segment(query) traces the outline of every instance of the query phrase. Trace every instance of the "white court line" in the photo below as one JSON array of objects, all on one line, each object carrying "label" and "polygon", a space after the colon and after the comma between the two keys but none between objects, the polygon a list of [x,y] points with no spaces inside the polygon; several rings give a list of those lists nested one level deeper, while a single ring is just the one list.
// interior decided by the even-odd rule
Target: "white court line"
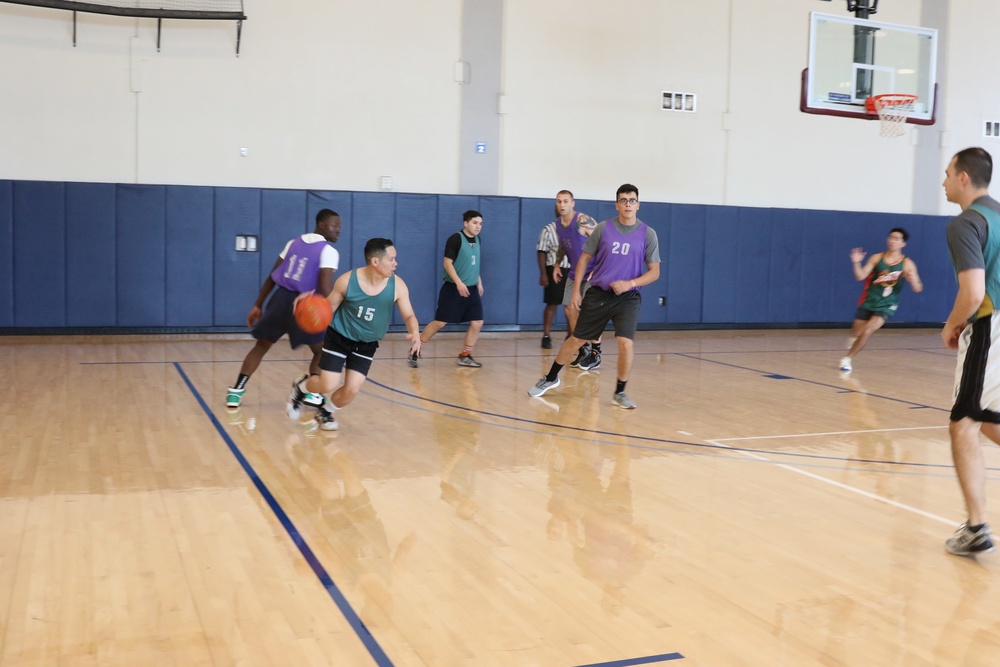
[{"label": "white court line", "polygon": [[888,432],[918,430],[941,429],[948,428],[947,424],[938,426],[908,427],[879,429],[859,430],[797,434],[754,436],[748,437],[718,438],[711,442],[746,441],[751,440],[774,439],[826,436],[837,435],[847,435],[865,433]]},{"label": "white court line", "polygon": [[[770,463],[778,467],[837,487],[912,513],[952,526],[956,526],[956,521],[939,516],[925,511],[846,484],[829,479],[794,466],[776,462],[764,456],[738,449],[725,444],[720,440],[707,439],[706,442],[720,447],[727,448],[751,458]],[[885,429],[889,430],[909,430],[907,429]],[[759,438],[742,438],[746,440]],[[736,440],[741,438],[732,438]]]}]

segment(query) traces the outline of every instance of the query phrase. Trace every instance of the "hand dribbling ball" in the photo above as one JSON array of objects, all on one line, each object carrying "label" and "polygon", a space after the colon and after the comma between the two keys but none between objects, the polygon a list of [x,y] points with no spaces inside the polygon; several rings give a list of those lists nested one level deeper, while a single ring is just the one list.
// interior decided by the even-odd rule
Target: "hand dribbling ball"
[{"label": "hand dribbling ball", "polygon": [[330,304],[326,298],[317,294],[310,294],[300,298],[295,305],[294,314],[296,322],[300,329],[306,333],[313,334],[320,333],[330,324],[333,313]]}]

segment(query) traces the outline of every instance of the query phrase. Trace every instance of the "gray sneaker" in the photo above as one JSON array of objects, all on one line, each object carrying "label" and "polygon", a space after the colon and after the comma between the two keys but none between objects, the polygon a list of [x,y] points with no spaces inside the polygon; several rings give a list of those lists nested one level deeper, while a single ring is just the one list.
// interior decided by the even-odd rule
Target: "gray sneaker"
[{"label": "gray sneaker", "polygon": [[476,368],[480,368],[482,364],[474,359],[471,355],[468,354],[464,355],[459,355],[457,362],[457,365],[465,367]]},{"label": "gray sneaker", "polygon": [[562,383],[558,377],[554,380],[550,381],[544,375],[535,385],[528,390],[529,396],[535,397],[539,397],[546,393],[548,390],[559,386]]},{"label": "gray sneaker", "polygon": [[984,524],[978,531],[972,532],[969,528],[968,523],[963,523],[957,530],[955,536],[946,540],[945,547],[949,553],[961,556],[971,556],[991,553],[995,550],[992,542],[988,525]]},{"label": "gray sneaker", "polygon": [[613,395],[613,403],[618,407],[625,409],[633,409],[637,408],[637,404],[633,401],[623,392],[620,392]]}]

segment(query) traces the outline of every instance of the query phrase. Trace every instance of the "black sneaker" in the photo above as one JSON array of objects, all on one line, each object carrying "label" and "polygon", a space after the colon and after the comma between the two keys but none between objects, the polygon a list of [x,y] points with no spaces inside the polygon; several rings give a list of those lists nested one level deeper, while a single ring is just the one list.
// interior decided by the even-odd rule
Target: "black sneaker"
[{"label": "black sneaker", "polygon": [[570,363],[570,367],[575,368],[579,368],[581,362],[587,358],[591,350],[591,346],[589,342],[581,347],[575,360]]},{"label": "black sneaker", "polygon": [[967,523],[963,523],[956,532],[955,536],[946,540],[945,547],[949,553],[962,556],[971,556],[992,553],[994,549],[988,525],[984,524],[975,532],[971,531]]},{"label": "black sneaker", "polygon": [[414,368],[418,368],[418,353],[414,352],[409,353],[407,358],[408,360],[409,367]]},{"label": "black sneaker", "polygon": [[553,346],[551,337],[548,335],[543,335],[541,342],[541,349],[552,349]]},{"label": "black sneaker", "polygon": [[601,366],[601,353],[592,349],[585,359],[578,363],[578,368],[585,371],[596,370]]}]

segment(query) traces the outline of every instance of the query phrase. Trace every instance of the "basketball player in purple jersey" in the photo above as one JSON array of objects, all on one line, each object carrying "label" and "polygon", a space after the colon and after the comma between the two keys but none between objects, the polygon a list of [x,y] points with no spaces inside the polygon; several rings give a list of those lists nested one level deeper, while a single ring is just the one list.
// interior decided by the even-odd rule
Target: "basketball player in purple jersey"
[{"label": "basketball player in purple jersey", "polygon": [[[574,195],[569,190],[561,190],[556,196],[556,211],[559,217],[553,223],[558,245],[556,264],[553,268],[553,278],[558,283],[564,275],[559,265],[564,257],[569,261],[563,301],[568,325],[567,329],[570,334],[574,330],[579,312],[572,302],[573,286],[579,282],[581,296],[586,293],[587,286],[586,276],[578,273],[576,268],[586,240],[597,226],[597,221],[585,213],[576,212]],[[601,339],[584,343],[574,361],[569,365],[586,370],[596,370],[601,364]]]},{"label": "basketball player in purple jersey", "polygon": [[[290,240],[279,255],[271,272],[262,286],[255,303],[247,317],[247,324],[256,340],[254,347],[247,353],[235,384],[227,390],[226,406],[233,409],[240,407],[247,382],[271,347],[287,333],[292,350],[305,343],[314,352],[309,372],[319,373],[318,365],[325,331],[308,335],[298,327],[294,317],[294,303],[299,294],[314,291],[326,297],[331,292],[334,284],[334,275],[339,263],[339,253],[331,244],[337,241],[342,223],[340,216],[330,209],[322,209],[317,213],[315,231]],[[325,409],[323,396],[310,394],[305,403],[320,410]]]},{"label": "basketball player in purple jersey", "polygon": [[576,354],[585,341],[599,338],[609,321],[613,322],[618,346],[617,382],[613,399],[614,405],[626,409],[633,409],[638,406],[624,393],[633,363],[633,343],[641,300],[638,288],[658,280],[660,272],[657,232],[637,218],[639,203],[637,186],[624,183],[616,192],[617,217],[601,222],[587,240],[576,268],[576,275],[581,276],[589,270],[590,287],[582,298],[579,281],[573,287],[573,304],[581,310],[572,334],[562,345],[547,375],[541,378],[528,392],[530,396],[537,397],[560,385],[559,372]]}]

